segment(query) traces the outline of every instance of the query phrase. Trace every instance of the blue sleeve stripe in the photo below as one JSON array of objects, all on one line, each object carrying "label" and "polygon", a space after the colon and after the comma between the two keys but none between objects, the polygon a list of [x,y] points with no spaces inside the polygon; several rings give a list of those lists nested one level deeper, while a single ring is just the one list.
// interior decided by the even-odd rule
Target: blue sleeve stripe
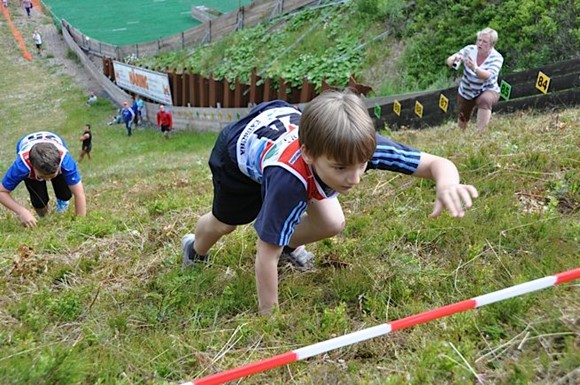
[{"label": "blue sleeve stripe", "polygon": [[391,146],[377,146],[377,149],[374,154],[372,158],[389,161],[389,159],[394,161],[399,160],[409,164],[418,165],[420,158],[420,154],[416,151],[409,151],[401,149]]},{"label": "blue sleeve stripe", "polygon": [[305,210],[307,206],[307,202],[300,202],[300,204],[295,207],[290,214],[284,223],[280,236],[280,240],[279,244],[283,245],[287,245],[294,231],[295,227],[299,222],[302,214]]},{"label": "blue sleeve stripe", "polygon": [[389,145],[378,145],[373,157],[369,163],[375,168],[397,171],[401,170],[410,174],[415,172],[420,162],[420,152],[412,149],[407,149]]},{"label": "blue sleeve stripe", "polygon": [[414,169],[418,167],[419,161],[412,160],[404,158],[390,157],[376,157],[371,160],[372,165],[384,164],[389,165],[400,165],[400,167]]},{"label": "blue sleeve stripe", "polygon": [[377,145],[375,152],[381,152],[394,153],[412,156],[416,157],[420,156],[416,150],[408,150],[398,147],[390,145]]},{"label": "blue sleeve stripe", "polygon": [[[404,163],[393,161],[391,162],[387,161],[383,161],[375,160],[371,162],[370,163],[374,166],[384,165],[386,166],[390,169],[396,168],[401,170],[405,170],[412,174],[416,171],[417,167],[417,166],[410,165],[406,163]],[[376,168],[380,168],[382,167],[378,167]]]}]

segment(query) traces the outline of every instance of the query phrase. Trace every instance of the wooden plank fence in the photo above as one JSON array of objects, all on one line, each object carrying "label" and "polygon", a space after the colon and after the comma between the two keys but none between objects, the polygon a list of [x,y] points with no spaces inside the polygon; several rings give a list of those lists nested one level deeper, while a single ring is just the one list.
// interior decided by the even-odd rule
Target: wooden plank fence
[{"label": "wooden plank fence", "polygon": [[[250,84],[241,83],[238,78],[231,80],[218,80],[211,77],[207,77],[187,71],[179,72],[165,68],[164,70],[158,69],[153,70],[168,74],[173,105],[187,107],[243,108],[275,99],[281,99],[293,104],[307,103],[324,90],[331,87],[324,81],[317,92],[316,85],[308,81],[305,76],[300,87],[294,87],[281,78],[277,80],[269,78],[262,78],[257,74],[256,69],[252,70],[250,77]],[[113,58],[102,58],[103,74],[112,81],[116,81],[113,64]],[[372,91],[371,87],[357,83],[353,74],[349,80],[349,86],[360,95],[366,96]],[[276,88],[274,84],[280,85]]]},{"label": "wooden plank fence", "polygon": [[[500,76],[499,82],[505,81],[512,87],[507,101],[503,96],[493,109],[494,112],[512,112],[516,110],[554,108],[580,105],[580,58],[565,61],[526,71]],[[449,119],[457,120],[456,106],[457,86],[399,100],[388,103],[371,106],[368,111],[374,119],[377,129],[387,126],[392,129],[404,128],[415,128],[420,129],[438,125]],[[549,86],[546,94],[536,87],[541,71],[549,80]],[[443,95],[447,100],[447,111],[443,111],[441,100]],[[399,114],[395,113],[395,109],[399,109]]]}]

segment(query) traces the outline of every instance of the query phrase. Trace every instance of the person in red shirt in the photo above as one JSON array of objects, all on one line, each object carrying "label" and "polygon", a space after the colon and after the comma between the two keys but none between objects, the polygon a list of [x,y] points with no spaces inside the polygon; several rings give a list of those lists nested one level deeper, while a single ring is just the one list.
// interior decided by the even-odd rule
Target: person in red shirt
[{"label": "person in red shirt", "polygon": [[172,116],[170,112],[165,110],[165,106],[160,104],[159,110],[157,114],[157,125],[160,129],[166,139],[170,138],[169,137],[169,131],[171,131],[173,122],[172,120]]}]

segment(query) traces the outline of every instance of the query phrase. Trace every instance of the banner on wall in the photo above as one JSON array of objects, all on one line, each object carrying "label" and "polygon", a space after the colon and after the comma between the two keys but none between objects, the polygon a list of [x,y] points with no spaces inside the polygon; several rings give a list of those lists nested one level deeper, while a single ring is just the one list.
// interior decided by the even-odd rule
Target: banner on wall
[{"label": "banner on wall", "polygon": [[166,105],[172,105],[172,99],[168,76],[167,74],[149,70],[137,67],[116,61],[113,62],[115,77],[115,81],[118,86],[134,93],[138,94]]}]

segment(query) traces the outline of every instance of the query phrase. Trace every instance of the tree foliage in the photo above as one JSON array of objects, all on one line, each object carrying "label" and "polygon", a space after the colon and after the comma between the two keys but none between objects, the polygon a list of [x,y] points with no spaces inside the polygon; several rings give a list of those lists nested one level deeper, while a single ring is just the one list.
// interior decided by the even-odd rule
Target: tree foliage
[{"label": "tree foliage", "polygon": [[504,57],[503,72],[507,73],[526,69],[575,57],[580,54],[580,28],[578,24],[580,5],[576,2],[568,0],[516,0],[494,1],[472,0],[451,1],[443,0],[418,0],[413,7],[408,8],[410,22],[403,36],[408,42],[404,57],[404,76],[409,84],[415,81],[419,88],[427,87],[446,74],[447,69],[441,64],[449,55],[466,45],[474,42],[478,31],[488,26],[498,31],[499,37],[496,48]]}]

